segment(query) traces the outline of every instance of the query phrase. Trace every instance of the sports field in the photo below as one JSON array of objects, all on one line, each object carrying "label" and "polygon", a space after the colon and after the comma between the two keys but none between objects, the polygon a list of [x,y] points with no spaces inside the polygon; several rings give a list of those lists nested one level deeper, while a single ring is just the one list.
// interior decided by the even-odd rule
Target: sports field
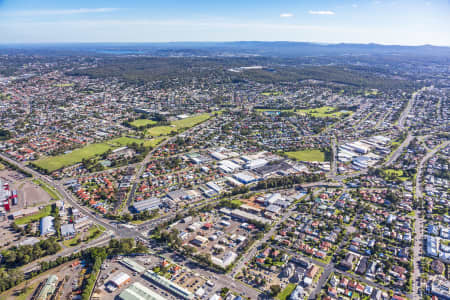
[{"label": "sports field", "polygon": [[347,111],[335,111],[335,107],[325,106],[317,108],[297,110],[296,113],[299,114],[309,114],[314,117],[320,118],[331,117],[340,117],[346,113],[350,113],[351,115],[351,112]]},{"label": "sports field", "polygon": [[212,116],[208,113],[204,113],[199,115],[198,115],[179,120],[178,120],[171,122],[171,124],[176,126],[177,130],[178,129],[190,128],[207,120]]},{"label": "sports field", "polygon": [[32,163],[39,167],[48,171],[48,172],[52,172],[61,168],[73,165],[80,162],[84,159],[89,159],[102,154],[110,149],[112,150],[124,146],[128,145],[134,142],[139,144],[144,142],[144,146],[154,147],[160,143],[166,137],[160,137],[152,139],[140,139],[125,137],[120,137],[101,143],[91,144],[86,146],[82,148],[76,149],[70,153],[51,157],[47,157]]},{"label": "sports field", "polygon": [[139,144],[144,143],[145,148],[146,147],[154,147],[159,144],[159,143],[165,139],[165,137],[159,137],[151,139],[141,139],[126,137],[121,137],[109,141],[108,144],[112,146],[126,146],[135,143]]},{"label": "sports field", "polygon": [[84,159],[89,159],[102,154],[109,150],[115,148],[105,143],[97,143],[88,145],[82,148],[76,149],[70,153],[57,156],[44,158],[37,161],[33,163],[35,165],[50,172],[57,170],[63,167],[67,167],[80,162]]},{"label": "sports field", "polygon": [[174,132],[178,131],[176,127],[168,126],[157,126],[146,130],[146,135],[157,137],[158,136],[168,135],[173,132]]},{"label": "sports field", "polygon": [[285,153],[288,157],[298,161],[316,161],[321,162],[325,161],[325,153],[319,150],[303,150],[301,151],[289,152],[285,152]]},{"label": "sports field", "polygon": [[130,123],[130,125],[136,128],[144,127],[148,125],[153,125],[157,123],[156,121],[147,119],[139,119]]},{"label": "sports field", "polygon": [[173,132],[177,132],[180,130],[187,129],[195,126],[209,119],[212,116],[208,113],[204,113],[199,115],[198,115],[179,120],[173,121],[170,126],[158,126],[150,128],[146,130],[146,135],[155,136],[169,135]]}]

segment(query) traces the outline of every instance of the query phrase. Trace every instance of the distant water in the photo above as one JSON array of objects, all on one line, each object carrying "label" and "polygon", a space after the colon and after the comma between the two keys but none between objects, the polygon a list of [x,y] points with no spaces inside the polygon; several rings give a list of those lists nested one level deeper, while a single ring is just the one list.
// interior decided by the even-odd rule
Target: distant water
[{"label": "distant water", "polygon": [[142,54],[146,53],[144,51],[134,50],[127,50],[113,49],[109,50],[99,49],[95,49],[94,52],[104,54],[108,54],[121,55],[126,54],[124,55],[131,54]]}]

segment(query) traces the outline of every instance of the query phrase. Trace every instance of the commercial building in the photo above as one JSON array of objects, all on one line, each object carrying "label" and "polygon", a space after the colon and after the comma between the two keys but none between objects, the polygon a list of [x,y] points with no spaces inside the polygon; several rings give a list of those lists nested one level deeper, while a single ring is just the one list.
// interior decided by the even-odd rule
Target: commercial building
[{"label": "commercial building", "polygon": [[160,276],[154,272],[150,270],[148,270],[144,273],[143,277],[151,281],[176,295],[178,297],[184,299],[193,299],[194,295],[192,293],[185,289],[179,286],[173,282],[169,280],[164,277]]},{"label": "commercial building", "polygon": [[74,224],[65,224],[61,226],[61,235],[64,237],[69,237],[74,236],[76,232],[75,229]]},{"label": "commercial building", "polygon": [[47,280],[45,284],[40,291],[38,297],[35,299],[40,300],[44,300],[51,299],[55,292],[58,282],[58,277],[54,275],[51,275]]},{"label": "commercial building", "polygon": [[162,203],[160,199],[155,197],[154,197],[149,199],[137,202],[134,202],[133,207],[134,210],[138,213],[145,211],[151,211],[157,209],[159,209]]},{"label": "commercial building", "polygon": [[46,216],[46,217],[41,218],[40,223],[40,235],[43,236],[53,234],[57,231],[55,230],[53,222],[54,218],[55,217],[50,216]]},{"label": "commercial building", "polygon": [[136,282],[122,292],[118,297],[119,299],[124,300],[165,300],[165,298],[154,292],[140,283]]},{"label": "commercial building", "polygon": [[142,265],[139,264],[135,261],[129,258],[126,257],[119,261],[122,264],[133,271],[138,273],[140,274],[144,273],[145,269]]},{"label": "commercial building", "polygon": [[107,286],[111,286],[112,284],[112,288],[108,288],[111,290],[115,290],[116,288],[120,288],[127,284],[131,281],[131,279],[129,275],[123,272],[120,272],[112,277],[109,281],[107,285]]}]

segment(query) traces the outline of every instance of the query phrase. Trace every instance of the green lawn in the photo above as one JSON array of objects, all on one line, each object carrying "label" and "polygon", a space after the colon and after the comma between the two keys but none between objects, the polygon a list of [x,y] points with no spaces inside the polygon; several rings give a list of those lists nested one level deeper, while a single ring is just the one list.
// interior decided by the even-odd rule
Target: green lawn
[{"label": "green lawn", "polygon": [[261,112],[268,112],[272,111],[283,112],[294,112],[294,109],[258,109],[260,108],[256,109],[256,111]]},{"label": "green lawn", "polygon": [[157,123],[156,121],[147,119],[139,119],[130,123],[130,125],[136,128],[144,127],[148,125],[153,125]]},{"label": "green lawn", "polygon": [[346,113],[350,113],[351,115],[351,112],[347,111],[335,111],[335,108],[330,106],[324,106],[322,107],[309,109],[305,109],[297,110],[296,113],[299,114],[309,114],[314,117],[322,118],[329,117],[340,117]]},{"label": "green lawn", "polygon": [[91,226],[87,233],[87,235],[83,241],[80,239],[80,243],[78,243],[78,239],[82,237],[78,233],[76,236],[71,239],[66,240],[62,242],[66,247],[71,247],[79,245],[81,242],[88,242],[95,239],[101,235],[106,229],[102,226],[99,225],[95,226]]},{"label": "green lawn", "polygon": [[325,160],[325,153],[319,150],[303,150],[301,151],[289,152],[285,152],[285,153],[288,157],[298,161],[313,161],[324,162]]},{"label": "green lawn", "polygon": [[58,84],[52,85],[55,87],[69,87],[74,86],[74,83],[64,83],[62,84]]},{"label": "green lawn", "polygon": [[212,116],[208,113],[205,113],[198,115],[179,120],[178,120],[171,122],[171,124],[176,126],[177,129],[191,128],[209,119]]},{"label": "green lawn", "polygon": [[168,135],[173,132],[176,132],[177,130],[178,129],[174,126],[157,126],[146,130],[146,135],[155,136],[153,137],[159,136]]},{"label": "green lawn", "polygon": [[289,298],[290,294],[295,290],[296,284],[292,283],[289,283],[277,296],[276,298],[280,300],[284,300]]},{"label": "green lawn", "polygon": [[396,175],[394,176],[399,177],[403,176],[403,171],[401,170],[387,169],[383,171],[388,175]]},{"label": "green lawn", "polygon": [[31,181],[37,185],[38,185],[45,191],[55,200],[60,200],[61,198],[60,194],[52,187],[48,185],[39,179],[34,179]]},{"label": "green lawn", "polygon": [[195,126],[211,118],[211,115],[208,113],[205,113],[189,117],[184,119],[172,121],[170,126],[156,126],[146,130],[146,135],[155,136],[169,135],[173,132],[176,132],[183,129],[187,129]]},{"label": "green lawn", "polygon": [[46,206],[36,214],[19,218],[14,221],[16,224],[17,225],[22,225],[27,224],[31,222],[37,221],[46,216],[48,216],[50,215],[52,210],[51,205],[47,205],[49,206]]},{"label": "green lawn", "polygon": [[149,147],[147,146],[154,147],[159,144],[159,143],[165,139],[165,137],[160,137],[152,139],[141,139],[125,137],[121,137],[109,141],[108,143],[112,146],[126,146],[135,143],[139,144],[144,143],[144,146]]},{"label": "green lawn", "polygon": [[261,95],[268,96],[278,96],[283,95],[283,93],[279,91],[273,91],[271,92],[265,92],[261,93]]},{"label": "green lawn", "polygon": [[98,143],[96,144],[91,144],[81,148],[73,150],[71,153],[40,159],[32,163],[35,165],[50,172],[52,172],[61,168],[73,165],[80,162],[84,159],[89,159],[102,154],[109,150],[115,148],[105,143]]},{"label": "green lawn", "polygon": [[4,165],[0,163],[0,170],[4,170],[5,168],[5,166]]}]

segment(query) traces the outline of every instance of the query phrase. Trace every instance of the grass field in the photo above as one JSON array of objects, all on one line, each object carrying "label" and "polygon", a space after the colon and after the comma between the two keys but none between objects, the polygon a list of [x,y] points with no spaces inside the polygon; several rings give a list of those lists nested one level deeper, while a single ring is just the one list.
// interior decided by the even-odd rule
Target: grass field
[{"label": "grass field", "polygon": [[139,119],[130,123],[130,125],[136,128],[144,127],[148,125],[153,125],[157,123],[156,121],[147,119]]},{"label": "grass field", "polygon": [[276,299],[283,300],[288,299],[291,293],[295,290],[296,284],[292,283],[290,283],[277,295]]},{"label": "grass field", "polygon": [[337,118],[342,116],[345,114],[352,114],[352,112],[350,111],[335,111],[335,108],[330,106],[323,106],[323,107],[307,109],[296,109],[298,110],[290,109],[256,109],[256,111],[263,112],[271,111],[288,112],[294,112],[301,115],[308,114],[309,114],[314,117],[321,118],[330,117]]},{"label": "grass field", "polygon": [[27,224],[31,222],[37,221],[46,216],[50,215],[52,210],[51,205],[47,205],[49,206],[46,206],[36,214],[29,216],[22,217],[15,220],[16,225],[22,225]]},{"label": "grass field", "polygon": [[0,163],[0,170],[4,170],[5,168],[5,166],[4,165]]},{"label": "grass field", "polygon": [[176,130],[178,129],[174,126],[157,126],[146,130],[146,135],[152,136],[156,137],[157,136],[169,135],[170,133],[178,131]]},{"label": "grass field", "polygon": [[277,111],[282,112],[294,112],[294,109],[258,109],[260,108],[256,109],[256,111],[261,112],[275,111],[279,112]]},{"label": "grass field", "polygon": [[283,93],[279,91],[273,91],[271,92],[265,92],[261,93],[261,95],[268,96],[278,96],[283,95]]},{"label": "grass field", "polygon": [[383,171],[388,175],[394,175],[398,177],[404,176],[403,175],[403,171],[401,170],[387,169]]},{"label": "grass field", "polygon": [[65,83],[63,84],[58,84],[52,85],[55,87],[69,87],[74,86],[74,83]]},{"label": "grass field", "polygon": [[157,136],[168,135],[172,133],[172,132],[176,132],[183,129],[187,129],[195,126],[209,119],[212,116],[208,113],[202,114],[171,122],[171,126],[157,126],[146,130],[146,135],[153,136]]},{"label": "grass field", "polygon": [[63,167],[67,167],[80,162],[84,159],[88,159],[104,153],[108,150],[115,148],[105,143],[98,143],[96,144],[91,144],[82,148],[76,149],[70,153],[57,156],[40,159],[33,163],[37,166],[50,172],[57,170]]},{"label": "grass field", "polygon": [[208,113],[205,113],[198,115],[179,120],[178,120],[171,122],[171,124],[176,126],[177,129],[191,128],[209,119],[212,116]]},{"label": "grass field", "polygon": [[299,114],[309,114],[314,117],[320,118],[331,117],[341,117],[343,114],[347,113],[351,113],[352,112],[342,111],[335,111],[335,107],[325,106],[317,108],[297,110],[296,113]]},{"label": "grass field", "polygon": [[31,181],[37,185],[38,185],[46,192],[55,200],[60,200],[61,198],[60,194],[56,191],[53,187],[49,186],[45,183],[39,179],[34,179]]},{"label": "grass field", "polygon": [[89,159],[102,154],[109,150],[128,145],[134,142],[138,143],[138,144],[142,143],[146,146],[154,147],[166,138],[162,137],[151,139],[140,139],[125,137],[121,137],[100,143],[88,145],[82,148],[76,149],[70,153],[57,156],[49,157],[38,160],[32,163],[37,166],[48,171],[48,172],[52,172],[61,168],[73,165],[80,162],[84,159]]},{"label": "grass field", "polygon": [[319,150],[303,150],[301,151],[289,152],[285,152],[286,155],[290,158],[294,159],[298,161],[316,161],[321,162],[325,161],[325,153]]},{"label": "grass field", "polygon": [[160,137],[152,139],[141,139],[125,137],[121,137],[108,141],[107,143],[112,146],[126,146],[131,144],[135,142],[135,143],[139,144],[144,143],[144,146],[149,147],[154,147],[159,144],[159,143],[165,139],[165,137]]}]

